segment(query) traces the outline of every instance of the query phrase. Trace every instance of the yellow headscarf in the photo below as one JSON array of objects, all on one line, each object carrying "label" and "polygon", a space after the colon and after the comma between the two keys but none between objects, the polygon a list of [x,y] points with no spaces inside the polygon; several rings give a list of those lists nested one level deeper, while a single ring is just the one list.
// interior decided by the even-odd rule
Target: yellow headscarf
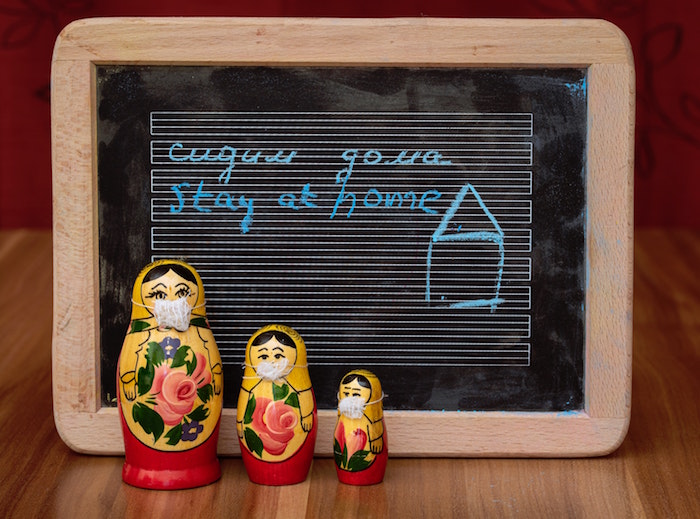
[{"label": "yellow headscarf", "polygon": [[370,393],[364,413],[373,423],[379,420],[383,417],[383,404],[382,402],[384,395],[380,381],[375,374],[368,370],[364,369],[357,369],[349,372],[342,378],[339,387],[339,394],[345,380],[349,377],[357,376],[365,378],[370,384]]},{"label": "yellow headscarf", "polygon": [[307,356],[305,344],[302,338],[297,331],[288,326],[279,324],[271,324],[261,328],[252,335],[247,344],[245,354],[245,368],[243,376],[243,389],[250,390],[257,382],[257,376],[255,370],[252,365],[251,352],[251,347],[258,336],[268,332],[280,331],[290,337],[294,343],[296,351],[296,359],[294,366],[286,377],[294,386],[300,370],[303,370],[303,376],[304,381],[298,389],[304,389],[310,385],[310,380],[306,382],[308,378],[307,361]]},{"label": "yellow headscarf", "polygon": [[[194,267],[183,261],[170,259],[162,259],[151,263],[144,267],[137,277],[134,284],[132,295],[132,301],[137,304],[132,304],[131,320],[146,320],[154,318],[151,311],[146,307],[142,297],[142,286],[147,276],[156,269],[164,268],[163,273],[172,270],[185,279],[194,278],[197,286],[197,299],[194,305],[193,315],[206,317],[204,289],[201,278]],[[183,269],[191,274],[188,276],[184,276]],[[170,266],[175,268],[166,268]]]}]

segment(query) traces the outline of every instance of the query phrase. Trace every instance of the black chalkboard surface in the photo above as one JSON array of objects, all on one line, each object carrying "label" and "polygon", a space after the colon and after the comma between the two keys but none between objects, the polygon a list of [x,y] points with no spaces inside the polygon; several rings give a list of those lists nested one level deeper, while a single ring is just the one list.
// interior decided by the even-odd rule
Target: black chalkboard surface
[{"label": "black chalkboard surface", "polygon": [[250,334],[267,323],[278,322],[295,327],[306,341],[311,377],[320,409],[335,409],[337,381],[352,367],[369,367],[383,380],[386,409],[469,411],[577,411],[584,407],[586,231],[587,68],[484,68],[289,66],[96,65],[96,114],[99,245],[99,316],[103,405],[112,405],[116,359],[124,336],[133,280],[145,263],[161,257],[184,257],[198,269],[205,283],[208,315],[225,365],[225,406],[235,407],[245,346]]}]

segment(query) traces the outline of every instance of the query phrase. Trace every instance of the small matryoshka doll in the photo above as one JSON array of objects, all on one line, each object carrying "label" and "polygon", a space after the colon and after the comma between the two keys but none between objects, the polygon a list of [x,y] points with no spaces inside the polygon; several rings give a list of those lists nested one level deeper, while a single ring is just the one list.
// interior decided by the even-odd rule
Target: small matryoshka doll
[{"label": "small matryoshka doll", "polygon": [[339,482],[355,485],[369,485],[381,482],[384,476],[388,457],[386,430],[384,425],[382,400],[384,396],[379,380],[372,372],[365,370],[354,370],[345,375],[340,384],[338,398],[338,418],[334,435],[334,455]]},{"label": "small matryoshka doll", "polygon": [[237,428],[243,461],[251,482],[268,485],[285,485],[299,483],[306,479],[313,457],[317,427],[317,412],[315,398],[308,371],[305,345],[300,335],[290,327],[274,324],[263,327],[253,334],[246,347],[244,372],[237,408]]},{"label": "small matryoshka doll", "polygon": [[125,460],[122,475],[125,482],[135,486],[154,489],[180,489],[206,485],[220,478],[220,467],[217,455],[217,446],[223,399],[222,393],[223,373],[218,349],[206,318],[204,292],[201,279],[193,267],[184,262],[175,260],[160,260],[146,266],[137,277],[133,289],[131,322],[120,353],[117,369],[118,402],[125,445]]}]

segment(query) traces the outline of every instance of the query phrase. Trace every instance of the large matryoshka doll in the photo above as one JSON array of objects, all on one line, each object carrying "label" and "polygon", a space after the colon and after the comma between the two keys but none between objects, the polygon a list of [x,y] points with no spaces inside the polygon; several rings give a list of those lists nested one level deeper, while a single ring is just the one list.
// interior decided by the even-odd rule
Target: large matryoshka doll
[{"label": "large matryoshka doll", "polygon": [[251,482],[268,485],[285,485],[299,483],[306,479],[313,457],[317,426],[317,414],[315,398],[308,371],[305,345],[300,335],[290,327],[274,324],[262,328],[253,334],[246,347],[244,372],[237,408],[237,428],[243,461]]},{"label": "large matryoshka doll", "polygon": [[204,292],[201,279],[193,267],[184,262],[175,260],[161,260],[150,264],[141,271],[134,284],[131,321],[120,355],[117,370],[118,399],[125,447],[125,461],[122,474],[124,481],[135,486],[154,489],[180,489],[206,485],[219,479],[221,474],[217,453],[217,447],[223,399],[222,391],[223,375],[220,355],[206,317]]},{"label": "large matryoshka doll", "polygon": [[379,379],[371,372],[366,370],[354,370],[345,375],[340,384],[338,397],[339,401],[337,422],[334,435],[334,455],[337,474],[340,482],[353,485],[369,485],[381,482],[384,476],[388,457],[386,430],[384,425],[382,401],[384,397]]}]

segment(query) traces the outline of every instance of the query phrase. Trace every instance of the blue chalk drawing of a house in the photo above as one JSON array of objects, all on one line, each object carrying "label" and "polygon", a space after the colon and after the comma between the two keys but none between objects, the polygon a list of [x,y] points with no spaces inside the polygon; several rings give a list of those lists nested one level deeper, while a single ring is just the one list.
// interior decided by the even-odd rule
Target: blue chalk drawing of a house
[{"label": "blue chalk drawing of a house", "polygon": [[[505,256],[504,249],[504,233],[493,214],[486,206],[483,200],[475,188],[470,184],[466,184],[460,190],[453,201],[450,207],[445,213],[439,225],[431,237],[427,257],[426,292],[425,298],[427,302],[431,302],[431,273],[434,245],[441,243],[469,242],[494,243],[498,248],[499,258],[496,271],[496,278],[494,284],[493,296],[489,298],[467,299],[453,302],[447,305],[451,308],[476,308],[489,307],[493,313],[497,306],[505,301],[500,296]],[[479,207],[490,223],[492,229],[461,232],[461,226],[456,233],[447,229],[464,200],[469,193],[473,196]]]}]

